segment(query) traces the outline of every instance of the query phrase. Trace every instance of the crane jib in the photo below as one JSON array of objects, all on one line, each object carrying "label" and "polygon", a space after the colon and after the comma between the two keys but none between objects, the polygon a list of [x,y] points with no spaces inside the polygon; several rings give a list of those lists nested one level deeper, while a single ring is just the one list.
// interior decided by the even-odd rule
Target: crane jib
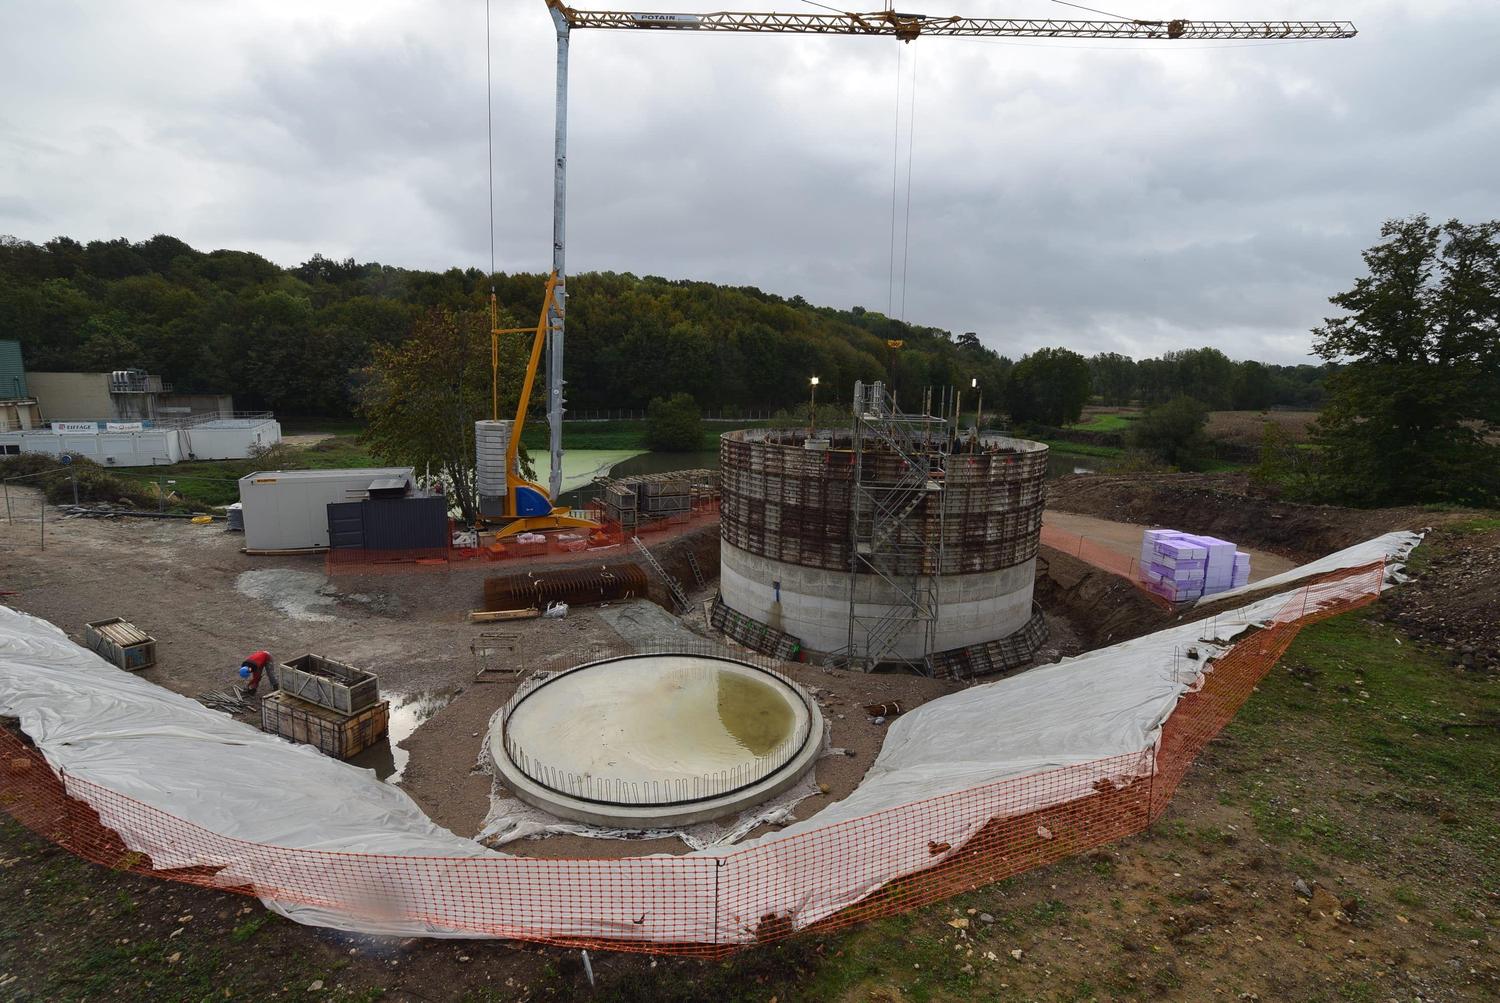
[{"label": "crane jib", "polygon": [[722,11],[702,13],[602,11],[575,10],[556,0],[547,2],[570,28],[679,29],[720,32],[773,32],[872,35],[911,40],[922,35],[957,37],[1110,38],[1122,39],[1195,40],[1341,39],[1354,37],[1358,32],[1349,21],[1283,20],[1279,21],[1165,20],[1056,20],[920,15],[887,10],[864,13],[766,13],[742,11]]}]

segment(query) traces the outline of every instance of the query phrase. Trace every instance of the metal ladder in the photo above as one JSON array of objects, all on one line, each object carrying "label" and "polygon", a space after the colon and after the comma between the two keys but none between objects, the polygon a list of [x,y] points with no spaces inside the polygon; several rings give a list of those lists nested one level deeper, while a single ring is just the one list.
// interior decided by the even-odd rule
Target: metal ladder
[{"label": "metal ladder", "polygon": [[691,608],[691,604],[681,584],[671,575],[664,568],[638,536],[632,536],[632,542],[652,569],[665,583],[677,606],[677,612],[681,613],[685,612]]},{"label": "metal ladder", "polygon": [[690,549],[686,554],[687,560],[699,590],[707,588],[707,581],[704,574],[694,553]]}]

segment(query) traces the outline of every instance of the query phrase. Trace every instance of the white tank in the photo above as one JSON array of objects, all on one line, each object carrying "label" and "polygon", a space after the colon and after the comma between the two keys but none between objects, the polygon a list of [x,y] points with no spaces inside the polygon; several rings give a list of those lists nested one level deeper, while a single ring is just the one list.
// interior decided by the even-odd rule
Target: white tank
[{"label": "white tank", "polygon": [[514,422],[507,420],[480,420],[475,422],[476,458],[476,478],[478,491],[481,496],[502,497],[506,490],[506,458]]}]

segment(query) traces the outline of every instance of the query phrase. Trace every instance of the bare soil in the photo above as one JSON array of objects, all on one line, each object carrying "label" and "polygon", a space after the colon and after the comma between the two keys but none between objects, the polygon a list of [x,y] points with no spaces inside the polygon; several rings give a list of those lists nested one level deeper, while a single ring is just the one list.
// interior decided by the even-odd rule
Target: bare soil
[{"label": "bare soil", "polygon": [[[1439,647],[1450,661],[1466,671],[1500,674],[1500,517],[1470,523],[1441,525],[1432,531],[1425,554],[1420,547],[1411,566],[1412,582],[1389,596],[1385,605],[1388,618],[1408,631],[1414,637]],[[1430,558],[1438,550],[1447,555],[1442,561]]]},{"label": "bare soil", "polygon": [[1179,473],[1135,474],[1068,475],[1049,482],[1048,508],[1120,522],[1164,526],[1243,543],[1297,562],[1313,559],[1398,528],[1415,530],[1465,519],[1465,514],[1414,508],[1360,509],[1290,503],[1270,497],[1242,473],[1184,474]]},{"label": "bare soil", "polygon": [[[1455,665],[1471,671],[1500,672],[1500,517],[1493,511],[1419,508],[1360,509],[1291,503],[1270,497],[1244,473],[1069,476],[1049,482],[1049,520],[1063,522],[1076,513],[1099,519],[1160,524],[1258,545],[1262,550],[1300,563],[1393,530],[1427,531],[1426,543],[1415,552],[1410,571],[1413,581],[1386,597],[1381,610],[1414,637],[1432,643]],[[1108,527],[1087,534],[1108,544]]]},{"label": "bare soil", "polygon": [[[1044,513],[1044,524],[1062,531],[1074,534],[1129,558],[1138,558],[1144,531],[1153,526],[1110,520],[1082,514],[1051,509]],[[1248,544],[1238,546],[1240,550],[1250,554],[1251,560],[1250,582],[1255,582],[1291,570],[1298,563],[1281,555],[1258,549]]]}]

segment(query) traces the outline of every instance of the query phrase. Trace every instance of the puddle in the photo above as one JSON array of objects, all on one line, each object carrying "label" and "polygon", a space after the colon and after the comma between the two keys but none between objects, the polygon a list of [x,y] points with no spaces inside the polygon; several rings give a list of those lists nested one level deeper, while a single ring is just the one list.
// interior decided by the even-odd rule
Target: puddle
[{"label": "puddle", "polygon": [[379,742],[349,760],[353,765],[374,770],[379,779],[398,785],[409,760],[409,752],[398,745],[453,699],[453,694],[444,692],[436,693],[429,692],[416,694],[382,693],[383,698],[390,701],[388,732]]},{"label": "puddle", "polygon": [[245,571],[236,578],[235,588],[241,595],[265,602],[288,617],[304,622],[331,622],[337,620],[337,606],[340,602],[362,607],[371,614],[386,616],[398,616],[405,612],[405,606],[399,599],[387,593],[340,593],[322,574],[278,568]]},{"label": "puddle", "polygon": [[334,613],[338,594],[327,585],[325,576],[318,573],[273,568],[245,571],[236,578],[235,587],[240,594],[266,603],[290,618],[305,622],[331,622],[337,619]]}]

